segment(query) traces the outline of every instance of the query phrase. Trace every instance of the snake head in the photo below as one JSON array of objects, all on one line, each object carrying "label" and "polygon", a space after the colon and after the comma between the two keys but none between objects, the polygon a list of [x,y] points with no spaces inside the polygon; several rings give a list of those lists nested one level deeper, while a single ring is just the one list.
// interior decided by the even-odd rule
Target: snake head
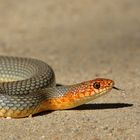
[{"label": "snake head", "polygon": [[109,79],[97,78],[97,79],[89,81],[90,85],[89,87],[91,90],[91,95],[95,95],[93,94],[97,95],[97,96],[107,92],[112,89],[114,85],[114,81]]},{"label": "snake head", "polygon": [[97,97],[102,95],[106,93],[112,89],[114,85],[114,81],[109,79],[99,78],[96,79],[84,82],[76,86],[75,87],[72,92],[72,89],[71,92],[75,93],[75,96],[78,96],[79,94],[79,98],[82,97],[84,97],[86,100],[86,96],[87,97],[92,100],[92,99],[97,98]]},{"label": "snake head", "polygon": [[76,85],[72,88],[71,89],[67,95],[67,99],[69,99],[70,106],[67,107],[69,108],[76,107],[83,104],[93,100],[94,99],[109,92],[113,87],[114,85],[114,81],[109,79],[99,78],[92,80],[81,83]]},{"label": "snake head", "polygon": [[114,85],[114,81],[113,81],[109,79],[98,78],[93,80],[82,82],[82,83],[69,86],[62,87],[58,87],[57,90],[59,91],[55,92],[59,94],[61,91],[61,95],[63,96],[58,96],[48,100],[46,105],[45,106],[49,108],[47,109],[54,110],[68,109],[73,108],[88,102],[102,95],[103,95],[112,89]]},{"label": "snake head", "polygon": [[114,85],[114,81],[110,80],[111,79],[98,78],[93,80],[83,82],[79,84],[73,85],[66,88],[69,88],[68,92],[62,97],[61,98],[63,102],[64,107],[63,105],[62,109],[67,109],[71,108],[76,107],[83,104],[93,100],[94,99],[109,92],[113,87]]}]

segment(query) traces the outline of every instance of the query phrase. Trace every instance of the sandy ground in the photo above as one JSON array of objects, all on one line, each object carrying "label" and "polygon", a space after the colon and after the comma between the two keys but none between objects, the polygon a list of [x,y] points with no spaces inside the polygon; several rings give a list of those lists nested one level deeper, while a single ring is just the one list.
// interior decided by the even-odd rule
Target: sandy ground
[{"label": "sandy ground", "polygon": [[71,84],[99,77],[109,78],[114,80],[116,82],[116,86],[126,90],[125,94],[117,91],[113,89],[109,94],[80,107],[76,109],[61,111],[47,112],[32,118],[16,119],[9,120],[5,119],[0,119],[0,140],[67,140],[71,139],[76,140],[140,140],[140,55],[140,0],[104,0],[75,0],[71,1],[61,0],[57,1],[53,0],[41,1],[27,0],[22,1],[16,0],[0,0],[0,55],[9,55],[31,57],[37,58],[43,60],[51,65],[55,71],[58,83],[67,84]]}]

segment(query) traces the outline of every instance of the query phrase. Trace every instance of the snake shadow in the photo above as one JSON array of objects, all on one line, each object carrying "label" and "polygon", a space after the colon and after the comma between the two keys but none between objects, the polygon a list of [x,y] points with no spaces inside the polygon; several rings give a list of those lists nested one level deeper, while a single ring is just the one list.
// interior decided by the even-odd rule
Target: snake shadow
[{"label": "snake shadow", "polygon": [[129,107],[133,106],[133,104],[123,103],[97,103],[93,104],[84,104],[75,108],[69,110],[96,110],[111,109],[115,109],[120,108]]},{"label": "snake shadow", "polygon": [[[133,104],[123,103],[97,103],[93,104],[84,104],[80,106],[70,109],[66,109],[69,110],[96,110],[111,109],[115,109],[120,108],[129,107],[133,106]],[[46,115],[54,111],[45,111],[34,115],[34,117],[39,116]]]}]

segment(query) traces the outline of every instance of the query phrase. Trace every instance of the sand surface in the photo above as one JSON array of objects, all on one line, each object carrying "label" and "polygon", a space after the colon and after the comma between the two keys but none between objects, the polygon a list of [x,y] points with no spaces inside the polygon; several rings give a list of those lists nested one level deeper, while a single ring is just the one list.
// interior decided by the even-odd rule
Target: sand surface
[{"label": "sand surface", "polygon": [[109,78],[114,80],[117,87],[125,89],[125,93],[118,92],[117,90],[113,90],[108,94],[76,109],[61,111],[47,112],[41,115],[36,116],[32,118],[14,119],[9,120],[5,119],[0,119],[0,140],[140,140],[140,0],[134,0],[75,0],[71,1],[61,0],[56,1],[54,0],[41,0],[37,1],[31,0],[26,0],[22,1],[16,0],[0,0],[0,55],[7,55],[31,57],[40,59],[50,64],[53,68],[56,74],[57,82],[64,84],[71,84],[99,77]]}]

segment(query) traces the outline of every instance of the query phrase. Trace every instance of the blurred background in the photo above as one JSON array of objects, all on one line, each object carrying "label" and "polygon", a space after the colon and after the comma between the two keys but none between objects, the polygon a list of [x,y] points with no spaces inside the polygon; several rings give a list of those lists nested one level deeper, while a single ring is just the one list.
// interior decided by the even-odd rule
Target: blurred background
[{"label": "blurred background", "polygon": [[[98,48],[102,51],[109,51],[110,46],[114,48],[114,52],[123,47],[127,47],[131,52],[132,46],[134,49],[140,45],[140,17],[139,15],[140,11],[139,4],[140,4],[139,0],[113,0],[115,1],[108,0],[104,1],[100,0],[80,0],[69,1],[61,0],[57,1],[51,0],[46,1],[42,0],[38,1],[28,0],[21,1],[17,0],[9,1],[11,0],[0,0],[0,46],[1,54],[11,55],[28,56],[38,57],[43,58],[50,54],[54,55],[57,51],[58,55],[62,51],[70,52],[63,55],[70,55],[72,52],[81,51],[82,48],[86,50],[88,48],[95,52],[94,48]],[[41,53],[41,56],[37,56]]]},{"label": "blurred background", "polygon": [[[9,55],[29,57],[33,57],[44,60],[51,64],[55,69],[59,65],[64,68],[68,67],[73,70],[69,64],[72,62],[75,67],[78,65],[80,69],[86,69],[85,67],[92,65],[94,67],[98,65],[100,71],[100,69],[107,69],[108,64],[111,59],[112,63],[114,59],[118,59],[117,62],[123,61],[123,66],[128,59],[134,55],[139,55],[140,51],[139,47],[140,43],[140,15],[139,17],[140,10],[139,6],[140,2],[139,0],[113,0],[100,1],[94,0],[76,0],[72,1],[58,0],[59,1],[49,0],[46,1],[42,0],[38,1],[30,0],[18,1],[20,0],[0,0],[0,55]],[[123,55],[124,61],[122,60],[121,55]],[[96,72],[93,70],[94,74]]]}]

